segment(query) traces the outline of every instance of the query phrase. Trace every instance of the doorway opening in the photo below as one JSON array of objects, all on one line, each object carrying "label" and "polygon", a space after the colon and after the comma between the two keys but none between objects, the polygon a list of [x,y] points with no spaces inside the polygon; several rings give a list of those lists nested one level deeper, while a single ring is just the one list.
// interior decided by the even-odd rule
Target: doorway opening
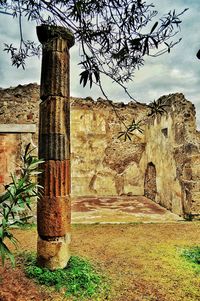
[{"label": "doorway opening", "polygon": [[151,162],[147,164],[147,168],[145,172],[144,187],[144,195],[148,198],[154,201],[155,201],[156,196],[157,192],[156,177],[156,169],[155,165]]}]

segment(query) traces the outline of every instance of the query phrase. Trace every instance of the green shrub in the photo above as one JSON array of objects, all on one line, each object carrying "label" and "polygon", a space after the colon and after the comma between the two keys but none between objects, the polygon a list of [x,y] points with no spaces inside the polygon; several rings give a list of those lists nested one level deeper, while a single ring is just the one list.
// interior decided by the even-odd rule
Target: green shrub
[{"label": "green shrub", "polygon": [[77,298],[86,298],[94,296],[103,295],[107,294],[108,287],[106,283],[105,278],[98,272],[95,269],[89,262],[77,256],[73,256],[71,257],[67,266],[65,269],[60,269],[53,271],[51,271],[46,268],[42,268],[37,266],[36,257],[29,254],[25,256],[25,272],[28,277],[36,280],[40,284],[48,286],[53,286],[56,290],[60,290],[62,288],[66,289],[65,295],[68,296],[72,295]]},{"label": "green shrub", "polygon": [[15,265],[15,260],[13,254],[8,247],[5,241],[8,240],[16,246],[17,246],[17,240],[13,235],[10,230],[13,226],[24,225],[30,217],[20,217],[20,213],[27,207],[30,209],[31,202],[32,198],[38,198],[40,194],[39,188],[43,188],[38,185],[35,176],[39,174],[42,171],[38,171],[38,165],[43,162],[36,157],[31,154],[34,149],[30,149],[30,144],[28,144],[22,157],[22,163],[20,176],[18,177],[15,175],[11,174],[12,182],[5,186],[5,192],[0,197],[0,255],[3,266],[6,258],[10,259],[13,266]]},{"label": "green shrub", "polygon": [[200,267],[200,246],[197,246],[183,250],[182,255],[185,258],[192,263],[199,264]]}]

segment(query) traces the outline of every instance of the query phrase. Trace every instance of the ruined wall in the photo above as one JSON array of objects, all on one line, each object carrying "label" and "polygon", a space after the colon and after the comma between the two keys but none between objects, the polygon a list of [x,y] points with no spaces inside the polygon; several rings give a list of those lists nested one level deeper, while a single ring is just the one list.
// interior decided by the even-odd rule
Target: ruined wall
[{"label": "ruined wall", "polygon": [[[182,94],[173,94],[160,98],[167,106],[168,114],[148,118],[142,134],[136,131],[131,140],[124,141],[122,137],[118,140],[119,132],[125,129],[119,121],[119,116],[128,126],[133,120],[138,121],[146,117],[149,111],[146,105],[131,103],[125,105],[121,103],[115,104],[115,109],[105,101],[101,99],[95,101],[90,98],[84,99],[72,98],[71,103],[71,167],[72,173],[71,178],[72,196],[92,196],[99,195],[103,196],[126,195],[146,195],[158,203],[178,214],[187,216],[200,214],[200,152],[199,147],[200,133],[196,131],[195,108]],[[31,84],[26,86],[20,86],[15,88],[0,90],[0,124],[38,124],[39,86]],[[37,138],[37,130],[36,133],[0,133],[0,161],[7,155],[8,166],[11,153],[13,157],[12,161],[16,160],[15,156],[17,151],[17,158],[23,147],[32,138],[36,144]],[[4,166],[0,175],[0,181],[5,184],[6,179],[5,174],[13,170],[13,164],[8,168]]]},{"label": "ruined wall", "polygon": [[30,85],[22,86],[20,85],[17,87],[5,89],[0,89],[0,160],[1,164],[0,173],[0,193],[4,191],[4,184],[8,184],[11,180],[10,175],[11,172],[18,172],[19,168],[20,161],[20,157],[26,146],[30,142],[37,145],[38,136],[37,125],[38,125],[39,105],[38,98],[39,100],[39,92],[38,85],[34,84],[28,84]]},{"label": "ruined wall", "polygon": [[[103,196],[128,194],[129,195],[143,195],[144,191],[143,184],[143,171],[140,166],[140,160],[145,149],[145,136],[138,132],[133,136],[132,141],[124,141],[124,138],[118,140],[119,132],[124,129],[112,107],[106,102],[102,100],[95,102],[91,99],[84,100],[76,99],[71,103],[71,134],[72,174],[72,195],[99,195]],[[115,109],[120,116],[125,120],[127,124],[131,123],[133,119],[140,120],[146,115],[147,109],[145,105],[137,105],[130,103],[129,105],[119,104],[115,104]]]},{"label": "ruined wall", "polygon": [[[174,94],[160,98],[163,104],[167,105],[166,109],[169,113],[149,119],[145,129],[146,137],[146,149],[142,159],[143,164],[146,169],[145,186],[146,186],[145,193],[149,197],[153,190],[156,190],[155,201],[175,213],[181,215],[198,215],[200,212],[199,208],[200,202],[200,195],[199,191],[200,185],[200,179],[199,175],[200,169],[200,138],[199,133],[196,131],[195,106],[185,99],[183,94]],[[148,164],[154,164],[156,177],[155,182],[148,187],[148,178],[147,174]]]},{"label": "ruined wall", "polygon": [[[139,120],[146,116],[147,109],[146,105],[136,105],[131,102],[126,106],[122,103],[115,104],[115,109],[105,101],[100,99],[96,102],[89,98],[85,100],[73,98],[71,102],[71,156],[72,160],[71,189],[72,196],[83,196],[100,195],[102,196],[127,194],[132,195],[140,195],[144,193],[143,176],[144,172],[140,166],[140,159],[145,148],[145,136],[138,132],[133,136],[132,141],[125,141],[122,139],[118,140],[119,132],[125,129],[119,121],[119,117],[129,125],[133,119]],[[34,144],[37,144],[37,136],[39,118],[38,114],[39,106],[39,86],[35,84],[30,84],[2,90],[0,90],[0,124],[36,124],[37,129],[35,134],[31,133],[18,134],[17,139],[15,135],[11,138],[10,134],[8,139],[18,141],[19,146],[16,157],[19,158],[25,144],[33,140]],[[13,172],[13,166],[9,166],[9,158],[7,159],[7,179],[10,172]],[[1,189],[3,189],[3,185],[0,185]]]},{"label": "ruined wall", "polygon": [[[36,84],[30,84],[28,85],[20,85],[16,87],[5,89],[0,89],[0,124],[38,124],[39,116],[39,86]],[[37,132],[34,140],[37,142]]]}]

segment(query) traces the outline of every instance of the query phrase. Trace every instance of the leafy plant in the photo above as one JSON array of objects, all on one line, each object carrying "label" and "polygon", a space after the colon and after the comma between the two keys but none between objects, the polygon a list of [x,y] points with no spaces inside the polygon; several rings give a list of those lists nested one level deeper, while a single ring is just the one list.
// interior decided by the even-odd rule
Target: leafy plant
[{"label": "leafy plant", "polygon": [[170,106],[164,103],[166,102],[161,99],[161,98],[156,101],[155,100],[148,105],[148,106],[150,109],[151,110],[149,114],[147,115],[149,116],[162,115],[167,112],[166,108]]},{"label": "leafy plant", "polygon": [[119,134],[118,138],[124,137],[125,142],[128,138],[131,142],[131,137],[134,133],[133,132],[137,130],[138,131],[141,133],[143,133],[143,129],[141,128],[142,124],[142,120],[137,122],[136,123],[134,119],[131,124],[127,127],[125,131],[118,132],[120,133]]},{"label": "leafy plant", "polygon": [[35,176],[42,172],[38,170],[38,165],[43,162],[43,161],[32,155],[34,149],[30,149],[30,144],[28,144],[22,157],[21,175],[18,177],[15,175],[11,174],[12,182],[5,186],[5,193],[0,196],[0,254],[3,266],[6,258],[10,259],[13,266],[15,265],[15,260],[13,254],[6,243],[6,239],[16,246],[17,246],[17,240],[13,235],[10,230],[14,226],[21,225],[25,224],[30,217],[20,217],[20,212],[26,207],[30,209],[31,201],[33,197],[39,198],[40,193],[39,189],[43,188],[37,184],[36,179],[34,180]]},{"label": "leafy plant", "polygon": [[119,134],[118,138],[119,138],[123,137],[126,142],[127,139],[131,141],[131,138],[134,133],[136,130],[142,133],[145,131],[142,129],[142,126],[144,126],[149,117],[155,117],[159,115],[161,116],[166,113],[167,113],[167,107],[169,107],[168,103],[167,105],[165,99],[164,99],[161,98],[156,101],[155,100],[149,104],[148,105],[150,111],[147,115],[147,117],[137,122],[135,122],[134,118],[131,124],[127,126],[124,124],[126,129],[123,131],[119,132]]},{"label": "leafy plant", "polygon": [[72,295],[77,298],[85,298],[107,293],[108,288],[105,281],[104,277],[98,272],[95,269],[91,264],[91,263],[77,256],[72,256],[69,261],[68,266],[64,269],[59,269],[55,271],[51,271],[46,268],[42,268],[37,265],[36,256],[32,254],[28,253],[25,256],[25,272],[27,276],[36,280],[39,284],[43,284],[47,286],[53,286],[56,290],[60,290],[62,288],[66,289],[65,295],[68,296]]}]

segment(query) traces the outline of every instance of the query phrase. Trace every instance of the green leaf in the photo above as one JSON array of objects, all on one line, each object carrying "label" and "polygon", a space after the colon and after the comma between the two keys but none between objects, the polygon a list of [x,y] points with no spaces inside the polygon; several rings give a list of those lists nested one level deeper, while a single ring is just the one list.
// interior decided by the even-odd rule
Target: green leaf
[{"label": "green leaf", "polygon": [[98,83],[100,79],[100,76],[99,71],[95,70],[94,72],[95,80],[96,78],[96,83]]},{"label": "green leaf", "polygon": [[0,254],[3,267],[4,266],[6,255],[4,248],[4,242],[3,244],[2,240],[0,240]]},{"label": "green leaf", "polygon": [[37,168],[40,163],[37,161],[33,161],[29,166],[29,170],[33,170],[33,169]]},{"label": "green leaf", "polygon": [[120,136],[119,134],[118,139],[125,135],[126,132],[120,132]]},{"label": "green leaf", "polygon": [[0,239],[3,239],[4,238],[4,234],[2,226],[0,226]]},{"label": "green leaf", "polygon": [[157,21],[153,26],[150,32],[151,35],[157,26],[158,24],[158,23]]},{"label": "green leaf", "polygon": [[11,176],[13,183],[11,184],[14,184],[15,189],[17,186],[17,180],[15,175],[11,174]]},{"label": "green leaf", "polygon": [[24,157],[26,158],[27,156],[30,152],[28,152],[31,144],[30,142],[29,145],[28,143],[25,149]]},{"label": "green leaf", "polygon": [[89,75],[89,71],[87,70],[83,71],[80,75],[80,85],[83,81],[83,87],[85,87],[87,83]]},{"label": "green leaf", "polygon": [[32,176],[41,174],[43,171],[32,171],[28,174],[32,175]]},{"label": "green leaf", "polygon": [[153,41],[156,48],[158,48],[158,42],[155,38],[151,37],[152,41]]},{"label": "green leaf", "polygon": [[25,178],[21,178],[20,180],[19,178],[18,184],[18,188],[20,188],[24,185],[25,181]]},{"label": "green leaf", "polygon": [[92,77],[92,73],[90,73],[89,76],[90,86],[90,90],[92,87],[93,80]]},{"label": "green leaf", "polygon": [[6,245],[6,244],[1,241],[0,242],[0,253],[2,261],[2,265],[4,266],[6,257],[8,257],[9,258],[11,262],[13,267],[15,266],[15,260],[14,256],[11,252]]}]

